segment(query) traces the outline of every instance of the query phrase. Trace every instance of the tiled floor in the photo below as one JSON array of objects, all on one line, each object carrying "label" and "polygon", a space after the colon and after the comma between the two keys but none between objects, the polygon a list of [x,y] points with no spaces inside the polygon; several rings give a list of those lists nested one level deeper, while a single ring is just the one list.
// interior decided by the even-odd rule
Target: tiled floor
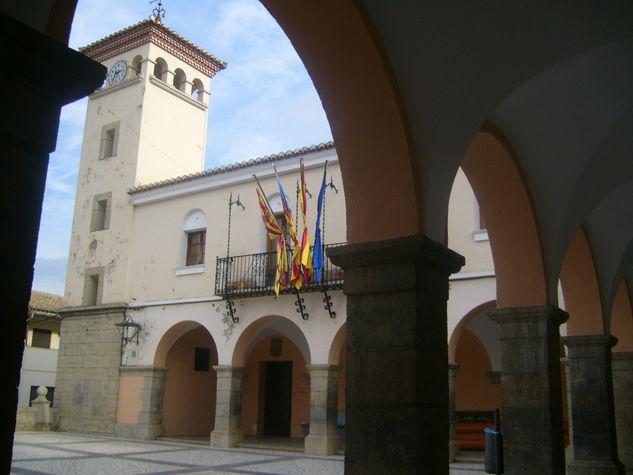
[{"label": "tiled floor", "polygon": [[[66,475],[77,474],[178,474],[186,473],[227,474],[312,475],[344,474],[343,456],[313,457],[292,452],[244,449],[216,449],[184,442],[158,441],[135,441],[96,435],[50,432],[17,432],[15,436],[13,460],[11,473],[27,475],[54,474]],[[461,462],[451,466],[451,475],[473,475],[485,473],[481,463]]]}]

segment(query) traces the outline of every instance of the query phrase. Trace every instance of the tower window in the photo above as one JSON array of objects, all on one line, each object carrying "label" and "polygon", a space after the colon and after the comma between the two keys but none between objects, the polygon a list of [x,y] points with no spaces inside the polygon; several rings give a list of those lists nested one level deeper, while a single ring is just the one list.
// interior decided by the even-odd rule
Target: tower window
[{"label": "tower window", "polygon": [[187,247],[186,266],[200,265],[204,263],[205,252],[206,230],[196,231],[187,233]]},{"label": "tower window", "polygon": [[97,195],[93,199],[93,205],[90,230],[91,232],[95,231],[104,230],[109,228],[111,211],[111,192]]},{"label": "tower window", "polygon": [[99,158],[103,159],[115,156],[117,154],[118,142],[119,126],[119,122],[110,124],[104,125],[102,129]]},{"label": "tower window", "polygon": [[173,82],[174,87],[183,92],[185,92],[186,82],[186,76],[183,70],[179,68],[175,70],[175,72]]},{"label": "tower window", "polygon": [[167,78],[168,67],[166,61],[162,58],[157,58],[154,66],[154,70],[153,72],[154,76],[161,80],[165,82]]},{"label": "tower window", "polygon": [[85,273],[84,289],[83,304],[87,306],[91,306],[100,304],[102,300],[103,267],[87,269]]}]

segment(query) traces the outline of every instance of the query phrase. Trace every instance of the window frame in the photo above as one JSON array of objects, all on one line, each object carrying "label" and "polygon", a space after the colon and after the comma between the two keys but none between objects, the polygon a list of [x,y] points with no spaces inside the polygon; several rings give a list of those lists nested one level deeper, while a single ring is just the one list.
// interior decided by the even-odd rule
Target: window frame
[{"label": "window frame", "polygon": [[99,161],[117,156],[119,140],[120,121],[106,124],[102,127],[99,149]]}]

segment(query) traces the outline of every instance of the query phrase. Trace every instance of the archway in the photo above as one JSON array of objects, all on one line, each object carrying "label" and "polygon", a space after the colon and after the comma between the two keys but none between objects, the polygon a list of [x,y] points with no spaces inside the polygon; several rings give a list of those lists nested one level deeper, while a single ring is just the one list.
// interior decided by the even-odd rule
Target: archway
[{"label": "archway", "polygon": [[310,356],[307,341],[299,327],[287,318],[276,316],[268,316],[255,321],[243,332],[236,346],[234,361],[238,361],[246,368],[242,390],[242,402],[241,429],[246,437],[279,437],[300,439],[304,437],[303,429],[310,419],[310,390],[309,375],[306,365],[310,363]]},{"label": "archway", "polygon": [[179,436],[188,435],[207,436],[214,429],[217,376],[213,366],[218,364],[218,355],[216,345],[212,336],[202,325],[191,321],[179,322],[168,330],[162,338],[157,348],[154,361],[155,365],[169,368],[165,377],[163,401],[163,415],[162,419],[165,435],[174,435]]}]

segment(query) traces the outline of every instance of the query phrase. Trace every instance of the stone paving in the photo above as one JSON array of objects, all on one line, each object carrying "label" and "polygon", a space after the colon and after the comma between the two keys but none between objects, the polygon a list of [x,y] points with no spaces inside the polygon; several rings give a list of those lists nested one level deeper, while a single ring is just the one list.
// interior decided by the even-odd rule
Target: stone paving
[{"label": "stone paving", "polygon": [[[218,449],[192,444],[161,441],[140,441],[94,435],[53,432],[17,432],[15,436],[13,457],[11,473],[27,475],[56,474],[64,475],[79,474],[180,474],[188,473],[223,474],[306,475],[344,474],[343,456],[315,457],[288,452],[239,449]],[[450,475],[472,475],[485,473],[482,465],[474,463],[460,463],[451,465]]]}]

